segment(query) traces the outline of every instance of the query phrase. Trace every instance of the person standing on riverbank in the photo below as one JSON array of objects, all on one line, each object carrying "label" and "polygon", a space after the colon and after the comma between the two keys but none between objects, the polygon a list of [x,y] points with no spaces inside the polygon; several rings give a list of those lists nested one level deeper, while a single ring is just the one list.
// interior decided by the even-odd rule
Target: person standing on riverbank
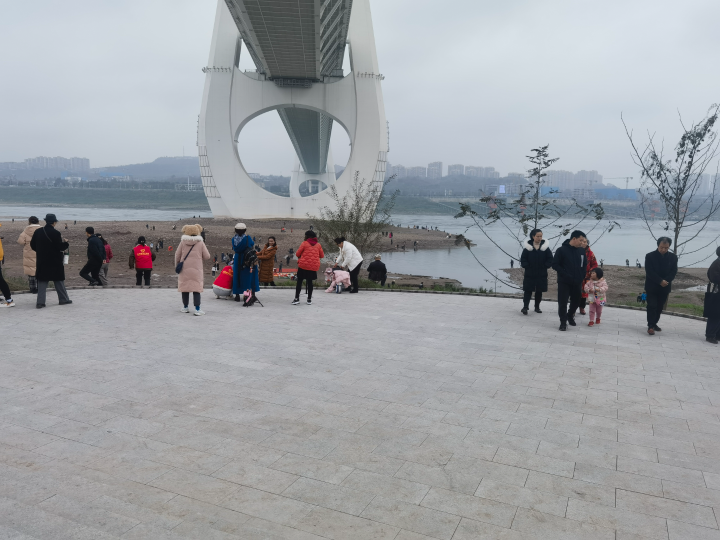
[{"label": "person standing on riverbank", "polygon": [[588,240],[584,239],[581,247],[586,250],[585,251],[587,262],[586,276],[582,283],[582,290],[579,308],[580,315],[585,315],[588,298],[588,294],[586,291],[585,286],[591,279],[590,275],[593,270],[598,267],[598,264],[595,256],[592,250],[590,249]]},{"label": "person standing on riverbank", "polygon": [[95,235],[101,240],[104,246],[106,256],[99,273],[99,276],[102,286],[107,286],[108,282],[107,275],[108,277],[109,265],[110,261],[114,256],[110,244],[104,238],[101,234]]},{"label": "person standing on riverbank", "polygon": [[295,253],[298,259],[298,271],[296,277],[296,293],[291,305],[298,305],[303,281],[307,282],[307,305],[312,305],[313,284],[317,277],[317,272],[320,267],[320,262],[324,255],[322,247],[318,241],[316,232],[309,230],[305,232],[305,239]]},{"label": "person standing on riverbank", "polygon": [[259,274],[257,265],[245,266],[245,259],[250,250],[254,249],[254,243],[251,237],[245,233],[247,229],[245,223],[237,223],[235,226],[235,235],[232,239],[232,247],[235,254],[233,261],[233,292],[235,301],[241,302],[243,293],[249,290],[253,294],[259,291]]},{"label": "person standing on riverbank", "polygon": [[201,236],[202,227],[197,223],[196,225],[183,225],[181,241],[175,253],[175,264],[184,263],[178,277],[178,291],[181,292],[183,306],[181,313],[190,313],[189,304],[189,295],[193,294],[194,315],[201,316],[205,314],[200,308],[201,302],[201,294],[204,288],[204,274],[203,261],[212,258]]},{"label": "person standing on riverbank", "polygon": [[31,249],[30,245],[34,232],[41,227],[39,224],[39,219],[35,216],[31,216],[28,220],[28,224],[20,235],[17,242],[23,246],[23,272],[28,277],[29,289],[32,294],[37,294],[37,289],[36,268],[37,260],[36,253]]},{"label": "person standing on riverbank", "polygon": [[259,283],[266,285],[275,286],[274,279],[274,259],[278,248],[274,236],[269,236],[267,242],[257,257],[260,261],[259,278]]},{"label": "person standing on riverbank", "polygon": [[[581,247],[586,236],[584,232],[577,230],[571,233],[570,239],[566,240],[556,252],[554,257],[552,267],[557,271],[558,301],[558,311],[560,322],[559,331],[567,331],[567,325],[576,326],[574,315],[580,303],[582,283],[585,277],[587,261],[585,249]],[[568,310],[568,298],[571,304]]]},{"label": "person standing on riverbank", "polygon": [[645,260],[645,268],[646,274],[645,289],[647,293],[647,334],[652,335],[661,330],[658,323],[671,290],[671,285],[677,274],[677,256],[669,250],[673,241],[668,237],[660,237],[657,241],[657,250],[647,254]]},{"label": "person standing on riverbank", "polygon": [[151,273],[156,256],[146,244],[146,240],[143,235],[138,238],[137,244],[133,249],[130,256],[129,263],[130,269],[135,268],[136,272],[136,286],[141,286],[144,278],[145,286],[150,286]]},{"label": "person standing on riverbank", "polygon": [[106,256],[105,249],[101,239],[96,236],[92,226],[86,227],[87,243],[88,241],[87,253],[88,261],[81,270],[79,274],[82,278],[88,281],[91,286],[101,285],[99,274]]},{"label": "person standing on riverbank", "polygon": [[530,232],[530,237],[523,245],[523,250],[520,260],[520,266],[524,269],[523,286],[523,307],[521,311],[524,315],[527,315],[532,294],[535,293],[535,313],[542,313],[540,306],[543,293],[548,291],[548,269],[553,265],[553,255],[548,241],[543,239],[543,232],[537,228]]},{"label": "person standing on riverbank", "polygon": [[15,306],[9,286],[4,278],[2,274],[2,265],[4,262],[4,252],[2,244],[2,237],[0,237],[0,291],[3,294],[4,302],[0,303],[0,307],[13,307]]},{"label": "person standing on riverbank", "polygon": [[36,277],[38,281],[38,291],[36,305],[38,309],[45,307],[47,286],[51,280],[54,284],[60,305],[72,304],[64,284],[65,278],[63,259],[65,250],[69,249],[69,244],[55,228],[58,220],[54,214],[46,214],[45,219],[46,225],[36,230],[33,234],[30,246],[36,253]]},{"label": "person standing on riverbank", "polygon": [[362,267],[363,257],[357,248],[343,237],[339,237],[334,240],[340,251],[336,261],[336,266],[347,268],[350,274],[351,282],[351,289],[349,293],[359,293],[359,273]]},{"label": "person standing on riverbank", "polygon": [[[713,344],[718,344],[718,338],[720,338],[720,316],[716,316],[719,306],[708,306],[707,296],[706,298],[705,310],[707,318],[706,331],[706,341]],[[715,289],[720,288],[720,247],[718,247],[716,253],[718,257],[711,265],[708,270],[707,275],[708,279]],[[710,296],[720,297],[720,292]]]}]

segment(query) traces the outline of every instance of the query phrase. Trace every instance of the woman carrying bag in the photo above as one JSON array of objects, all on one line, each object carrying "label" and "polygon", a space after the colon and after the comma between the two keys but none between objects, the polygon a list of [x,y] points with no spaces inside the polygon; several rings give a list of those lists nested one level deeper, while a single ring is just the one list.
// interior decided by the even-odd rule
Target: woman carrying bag
[{"label": "woman carrying bag", "polygon": [[181,313],[190,313],[189,304],[189,295],[193,293],[194,315],[201,316],[205,314],[200,308],[201,300],[201,294],[204,288],[204,274],[203,261],[212,258],[201,236],[202,227],[198,224],[183,226],[181,241],[175,252],[176,271],[178,275],[178,290],[182,295],[183,307]]}]

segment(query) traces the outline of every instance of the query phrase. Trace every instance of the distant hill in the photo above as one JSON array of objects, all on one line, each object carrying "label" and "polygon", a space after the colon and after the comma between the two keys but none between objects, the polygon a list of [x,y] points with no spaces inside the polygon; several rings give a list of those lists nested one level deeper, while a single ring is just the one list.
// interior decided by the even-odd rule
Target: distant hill
[{"label": "distant hill", "polygon": [[91,169],[91,176],[107,176],[111,175],[124,176],[131,176],[137,180],[160,180],[176,178],[196,177],[200,176],[199,162],[197,156],[188,156],[186,157],[160,157],[150,163],[146,163]]}]

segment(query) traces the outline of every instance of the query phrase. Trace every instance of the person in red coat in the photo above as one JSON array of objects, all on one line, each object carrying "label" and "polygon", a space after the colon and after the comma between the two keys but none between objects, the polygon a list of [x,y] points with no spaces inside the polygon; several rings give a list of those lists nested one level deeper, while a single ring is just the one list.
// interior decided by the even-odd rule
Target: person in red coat
[{"label": "person in red coat", "polygon": [[138,243],[133,249],[130,256],[130,268],[136,268],[136,286],[141,286],[144,278],[145,287],[150,285],[150,279],[153,266],[153,262],[156,258],[150,247],[146,245],[146,240],[144,236],[138,237]]},{"label": "person in red coat", "polygon": [[227,265],[222,270],[213,283],[213,291],[217,298],[228,297],[232,294],[233,280],[233,269],[232,265]]},{"label": "person in red coat", "polygon": [[296,293],[292,305],[298,305],[303,280],[307,281],[307,304],[312,305],[313,282],[317,279],[317,271],[319,270],[321,260],[325,255],[314,231],[309,230],[305,232],[305,240],[297,250],[295,254],[298,259],[298,270],[296,278]]}]

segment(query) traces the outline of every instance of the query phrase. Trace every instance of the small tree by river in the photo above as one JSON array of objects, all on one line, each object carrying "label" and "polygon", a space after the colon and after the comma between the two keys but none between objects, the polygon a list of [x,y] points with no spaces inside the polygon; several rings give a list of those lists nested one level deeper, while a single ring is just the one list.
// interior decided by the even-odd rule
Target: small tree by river
[{"label": "small tree by river", "polygon": [[648,139],[643,148],[639,148],[631,131],[622,120],[632,149],[633,160],[641,171],[641,187],[639,191],[643,220],[647,229],[656,241],[658,236],[669,236],[674,240],[671,248],[679,259],[694,255],[686,266],[690,266],[714,256],[714,249],[707,257],[700,259],[700,252],[717,242],[715,238],[705,245],[690,248],[689,244],[698,237],[720,210],[720,199],[717,170],[709,185],[702,186],[706,180],[705,172],[717,156],[719,142],[715,127],[720,111],[720,105],[713,104],[703,119],[686,127],[681,118],[682,136],[668,158],[663,143],[656,143],[654,134],[648,133]]}]

